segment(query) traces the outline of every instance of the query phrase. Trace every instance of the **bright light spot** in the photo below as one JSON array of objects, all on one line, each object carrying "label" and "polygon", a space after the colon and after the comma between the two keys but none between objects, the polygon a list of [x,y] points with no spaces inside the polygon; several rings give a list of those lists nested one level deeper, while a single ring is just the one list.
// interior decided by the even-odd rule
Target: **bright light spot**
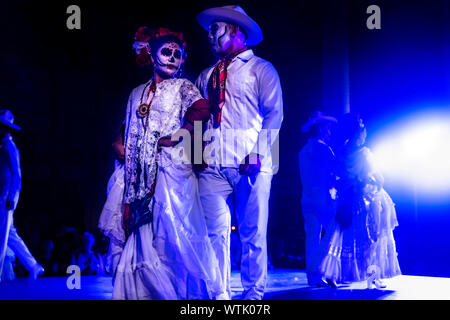
[{"label": "bright light spot", "polygon": [[231,230],[234,230],[232,231],[236,230],[236,228],[233,224],[233,226],[231,226]]},{"label": "bright light spot", "polygon": [[450,115],[436,115],[420,116],[408,121],[405,125],[388,133],[377,143],[373,149],[375,160],[383,174],[387,177],[406,183],[413,184],[419,189],[435,193],[446,192],[450,192]]}]

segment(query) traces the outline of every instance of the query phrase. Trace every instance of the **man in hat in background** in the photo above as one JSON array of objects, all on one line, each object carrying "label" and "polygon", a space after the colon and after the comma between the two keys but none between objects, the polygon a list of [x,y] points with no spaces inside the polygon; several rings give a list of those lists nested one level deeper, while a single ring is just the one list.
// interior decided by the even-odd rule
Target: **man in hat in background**
[{"label": "man in hat in background", "polygon": [[220,265],[226,291],[216,299],[231,299],[230,280],[230,248],[231,212],[235,211],[242,248],[241,265],[241,279],[244,290],[242,299],[262,299],[267,279],[267,236],[268,208],[272,175],[277,171],[277,162],[272,160],[272,145],[277,136],[283,120],[283,106],[281,86],[277,72],[271,63],[255,55],[246,45],[256,45],[262,41],[262,31],[256,22],[248,16],[240,6],[227,6],[205,10],[197,16],[197,21],[208,33],[208,37],[213,53],[220,59],[215,65],[203,71],[198,78],[196,83],[202,93],[210,102],[212,116],[203,139],[210,142],[205,148],[203,156],[209,167],[199,172],[199,189],[211,241]]},{"label": "man in hat in background", "polygon": [[14,123],[14,117],[10,110],[4,109],[0,111],[0,273],[1,275],[7,247],[12,250],[29,272],[30,278],[35,279],[44,272],[43,267],[36,261],[19,235],[13,223],[13,215],[18,203],[21,186],[21,179],[20,156],[19,151],[12,138],[12,133],[22,129]]},{"label": "man in hat in background", "polygon": [[[319,265],[325,257],[327,245],[334,230],[335,206],[336,189],[334,188],[336,179],[336,161],[335,156],[329,144],[331,133],[331,125],[337,122],[335,118],[327,116],[319,111],[315,111],[306,124],[302,127],[302,131],[308,134],[309,138],[305,146],[299,151],[299,160],[300,174],[302,185],[302,212],[304,219],[304,225],[306,237],[305,242],[305,252],[307,276],[309,285],[321,287],[329,285],[336,288],[336,285],[333,279],[323,279],[323,274],[319,269]],[[325,232],[322,238],[323,228]]]}]

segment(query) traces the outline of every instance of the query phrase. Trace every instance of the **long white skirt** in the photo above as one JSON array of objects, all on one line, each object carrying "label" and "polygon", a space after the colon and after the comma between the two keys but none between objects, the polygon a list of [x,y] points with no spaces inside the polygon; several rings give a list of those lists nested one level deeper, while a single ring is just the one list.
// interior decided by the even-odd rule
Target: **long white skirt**
[{"label": "long white skirt", "polygon": [[222,283],[217,261],[209,239],[198,192],[197,178],[193,172],[191,165],[177,164],[171,161],[170,149],[163,148],[157,179],[154,197],[153,216],[153,223],[143,225],[128,237],[118,265],[114,281],[113,299],[209,299],[223,292]]},{"label": "long white skirt", "polygon": [[124,178],[124,166],[121,164],[116,164],[115,170],[109,180],[107,188],[107,199],[106,201],[99,219],[98,227],[104,234],[110,238],[112,242],[123,247],[125,244],[125,235],[122,224],[123,214],[123,208]]},{"label": "long white skirt", "polygon": [[333,231],[331,240],[327,249],[328,253],[322,261],[319,267],[320,272],[325,276],[339,282],[349,282],[366,280],[368,276],[368,270],[370,266],[376,266],[379,273],[379,278],[389,278],[397,276],[401,274],[393,231],[398,225],[394,203],[385,190],[381,190],[374,192],[367,198],[366,207],[367,213],[363,215],[354,213],[352,219],[353,221],[350,227],[341,231],[339,226]]},{"label": "long white skirt", "polygon": [[391,278],[400,275],[401,271],[398,260],[396,246],[393,231],[398,225],[395,207],[395,205],[387,192],[383,189],[382,189],[375,193],[368,209],[369,213],[370,221],[373,226],[372,233],[376,234],[376,241],[371,245],[370,260],[370,264],[379,267],[380,278]]},{"label": "long white skirt", "polygon": [[116,161],[116,167],[114,172],[109,180],[107,188],[107,198],[100,217],[98,225],[99,229],[102,230],[105,235],[110,238],[110,247],[108,252],[106,268],[113,276],[116,271],[118,263],[126,241],[125,234],[122,224],[123,216],[123,204],[124,182],[124,166]]},{"label": "long white skirt", "polygon": [[7,246],[3,265],[3,267],[0,279],[0,282],[7,281],[11,281],[15,280],[15,276],[14,267],[16,258],[14,252],[8,247]]}]

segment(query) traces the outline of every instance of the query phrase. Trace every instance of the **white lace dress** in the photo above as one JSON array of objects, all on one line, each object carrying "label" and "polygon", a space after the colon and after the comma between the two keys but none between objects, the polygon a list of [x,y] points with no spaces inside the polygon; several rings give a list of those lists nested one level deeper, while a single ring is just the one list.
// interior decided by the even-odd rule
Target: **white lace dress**
[{"label": "white lace dress", "polygon": [[98,224],[99,229],[103,231],[104,234],[110,238],[111,242],[119,246],[124,246],[125,242],[125,234],[122,226],[123,210],[124,179],[124,165],[116,161],[115,169],[108,182],[107,189],[107,199],[104,205]]},{"label": "white lace dress", "polygon": [[369,266],[375,265],[380,273],[380,278],[390,278],[401,274],[397,254],[393,231],[398,225],[394,203],[386,191],[382,188],[383,178],[376,166],[369,148],[363,147],[347,155],[343,161],[347,181],[361,185],[362,189],[355,196],[354,203],[360,204],[353,207],[351,227],[341,230],[338,224],[329,244],[327,255],[320,265],[320,271],[327,277],[340,282],[362,281],[367,279]]},{"label": "white lace dress", "polygon": [[[186,109],[202,97],[195,86],[186,79],[169,79],[157,84],[147,123],[138,116],[136,110],[147,93],[148,83],[137,87],[131,94],[127,110],[125,136],[126,161],[123,173],[117,168],[118,177],[111,188],[105,207],[113,224],[109,229],[120,235],[115,238],[124,239],[124,247],[114,278],[113,299],[209,299],[223,292],[218,264],[209,239],[198,192],[197,179],[192,170],[192,165],[173,160],[176,151],[180,152],[191,142],[186,139],[174,148],[163,148],[159,154],[155,146],[160,137],[170,135],[180,129]],[[154,192],[149,207],[153,216],[152,221],[139,226],[125,239],[121,217],[122,202],[117,199],[124,199],[124,203],[130,203],[141,195],[146,195],[155,179]]]},{"label": "white lace dress", "polygon": [[380,278],[391,278],[402,274],[401,272],[397,255],[396,245],[393,232],[398,225],[395,206],[391,198],[383,188],[379,189],[374,188],[365,194],[368,216],[369,235],[371,236],[373,242],[370,248],[369,265],[374,265],[378,267]]}]

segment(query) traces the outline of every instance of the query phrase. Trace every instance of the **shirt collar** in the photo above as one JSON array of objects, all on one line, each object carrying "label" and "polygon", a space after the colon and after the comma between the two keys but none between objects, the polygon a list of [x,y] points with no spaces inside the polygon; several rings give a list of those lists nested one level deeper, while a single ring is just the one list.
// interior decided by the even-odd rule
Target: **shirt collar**
[{"label": "shirt collar", "polygon": [[246,62],[252,58],[254,56],[253,51],[252,49],[247,49],[249,50],[246,50],[237,55],[235,59],[238,58],[245,62]]},{"label": "shirt collar", "polygon": [[254,55],[253,50],[251,49],[249,49],[245,51],[236,56],[232,61],[233,62],[234,60],[238,58],[244,62],[246,62],[251,59]]},{"label": "shirt collar", "polygon": [[322,144],[328,148],[334,156],[334,153],[332,149],[326,142],[321,139],[315,139],[315,141],[316,141],[321,144]]},{"label": "shirt collar", "polygon": [[12,136],[10,135],[8,135],[4,137],[1,141],[1,143],[3,143],[7,141],[8,140],[12,140]]},{"label": "shirt collar", "polygon": [[[231,63],[233,63],[238,58],[244,62],[246,62],[250,60],[254,55],[252,48],[247,50],[239,54],[235,57],[232,59]],[[220,58],[215,65],[214,64],[213,68],[220,62]]]},{"label": "shirt collar", "polygon": [[317,138],[310,138],[309,141],[311,141],[313,143],[317,143],[322,144],[326,146],[329,146],[326,142],[321,139]]}]

